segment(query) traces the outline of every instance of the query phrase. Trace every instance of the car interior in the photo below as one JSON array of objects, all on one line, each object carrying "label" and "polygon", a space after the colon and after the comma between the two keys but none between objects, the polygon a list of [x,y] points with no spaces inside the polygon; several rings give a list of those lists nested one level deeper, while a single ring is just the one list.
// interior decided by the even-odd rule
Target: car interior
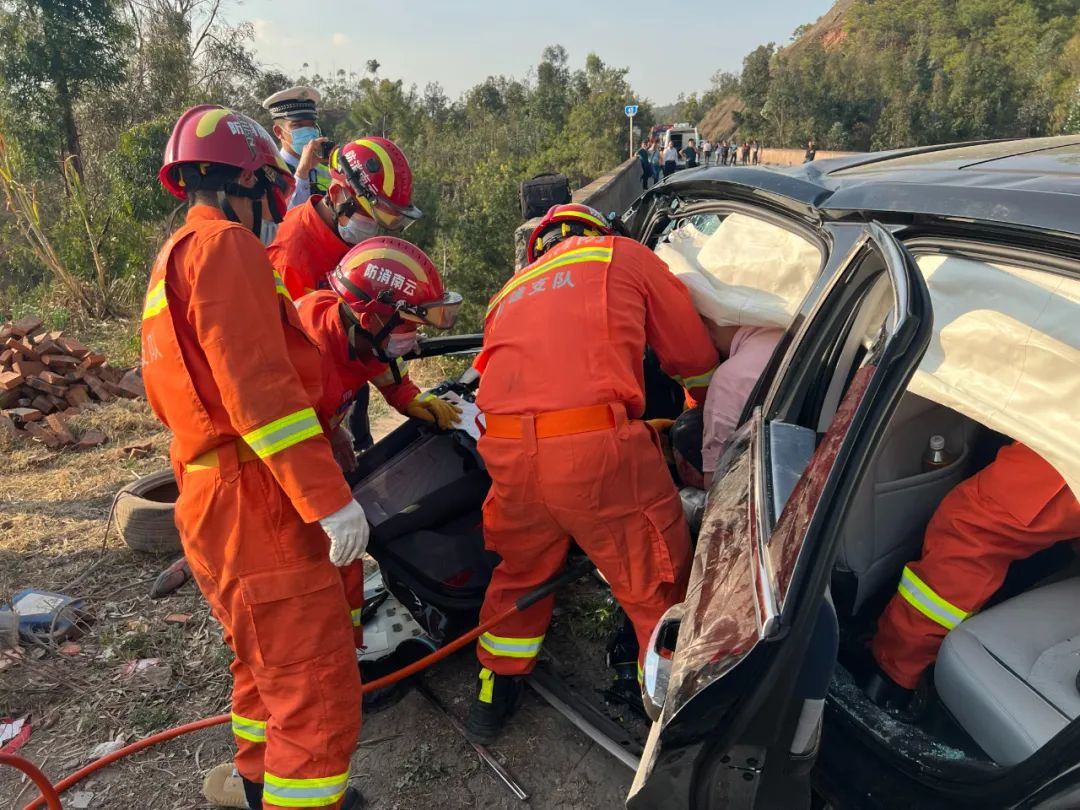
[{"label": "car interior", "polygon": [[[1080,616],[1075,609],[1080,593],[1080,564],[1068,542],[1014,564],[1005,583],[986,608],[949,632],[929,680],[932,689],[929,711],[905,733],[908,753],[919,760],[955,765],[964,760],[1008,767],[1027,759],[1080,714],[1077,680],[1080,668]],[[950,409],[908,392],[900,403],[849,510],[833,574],[832,593],[841,627],[841,650],[838,670],[834,678],[834,696],[870,729],[879,729],[887,739],[897,732],[896,723],[857,688],[871,663],[866,649],[882,610],[895,591],[904,564],[919,557],[924,530],[938,504],[952,488],[984,467],[1010,439]],[[933,435],[943,436],[951,462],[943,468],[924,471],[923,462]]]},{"label": "car interior", "polygon": [[[847,512],[830,587],[841,631],[838,666],[834,675],[833,696],[868,733],[925,767],[932,764],[943,773],[967,766],[983,771],[1016,765],[1035,753],[1080,714],[1080,626],[1073,601],[1080,593],[1080,561],[1068,541],[1014,564],[1006,581],[982,611],[960,624],[946,637],[936,665],[928,675],[929,707],[915,723],[901,723],[871,702],[861,689],[872,664],[867,648],[881,613],[895,591],[904,565],[920,556],[924,531],[939,503],[955,486],[985,467],[1011,438],[966,415],[908,390],[899,402]],[[817,426],[819,436],[827,430],[837,403],[870,344],[877,315],[862,325],[857,313],[834,367]],[[947,464],[931,468],[925,463],[933,436],[943,437]]]},{"label": "car interior", "polygon": [[[872,702],[860,688],[873,664],[867,649],[885,605],[895,593],[903,565],[919,557],[925,528],[941,500],[958,484],[989,464],[1011,438],[958,411],[909,390],[903,395],[873,456],[846,516],[831,581],[831,593],[840,626],[840,648],[830,693],[834,704],[861,730],[921,769],[945,775],[963,770],[988,776],[1028,759],[1080,715],[1080,557],[1068,541],[1012,565],[1005,583],[983,609],[950,632],[929,675],[930,705],[915,724],[898,721]],[[879,318],[855,315],[823,396],[819,397],[818,438],[823,436],[848,385],[870,347]],[[657,251],[671,264],[672,246],[687,245],[684,255],[711,238],[722,237],[724,215],[700,214],[668,223],[658,240]],[[931,437],[944,437],[947,464],[933,468],[925,465]],[[704,262],[691,256],[696,272]],[[697,302],[692,273],[688,285]],[[877,307],[863,307],[864,316]]]}]

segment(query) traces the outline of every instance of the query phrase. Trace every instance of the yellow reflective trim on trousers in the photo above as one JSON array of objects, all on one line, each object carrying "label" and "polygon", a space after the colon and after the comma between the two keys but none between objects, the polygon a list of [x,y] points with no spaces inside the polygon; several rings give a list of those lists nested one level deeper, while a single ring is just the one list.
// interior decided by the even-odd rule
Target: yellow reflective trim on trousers
[{"label": "yellow reflective trim on trousers", "polygon": [[294,300],[293,299],[285,285],[282,277],[276,269],[273,272],[275,283],[275,289],[277,293],[286,297],[290,301]]},{"label": "yellow reflective trim on trousers", "polygon": [[702,374],[684,378],[676,376],[674,378],[677,382],[685,388],[693,388],[706,387],[719,367],[718,365]]},{"label": "yellow reflective trim on trousers", "polygon": [[232,725],[232,730],[235,736],[256,743],[266,743],[266,722],[244,717],[233,712],[231,715]]},{"label": "yellow reflective trim on trousers", "polygon": [[168,304],[166,296],[164,279],[161,279],[149,289],[145,301],[142,319],[145,320],[158,314],[167,308]]},{"label": "yellow reflective trim on trousers", "polygon": [[569,264],[588,261],[610,261],[612,254],[612,248],[598,247],[586,247],[572,250],[539,265],[510,280],[489,303],[486,314],[490,314],[502,301],[509,294],[518,287],[553,269]]},{"label": "yellow reflective trim on trousers", "polygon": [[348,785],[348,771],[335,776],[306,779],[293,779],[278,777],[268,772],[264,774],[263,800],[265,804],[282,807],[319,807],[333,805],[343,796]]},{"label": "yellow reflective trim on trousers", "polygon": [[494,674],[490,669],[482,668],[480,672],[479,677],[481,683],[480,687],[479,698],[480,702],[491,704],[493,700]]},{"label": "yellow reflective trim on trousers", "polygon": [[362,626],[362,608],[358,608],[350,611],[350,612],[353,627]]},{"label": "yellow reflective trim on trousers", "polygon": [[970,614],[943,599],[915,574],[909,567],[905,566],[897,592],[919,612],[948,630],[952,630],[966,619]]},{"label": "yellow reflective trim on trousers", "polygon": [[502,637],[489,633],[484,633],[479,639],[479,645],[493,655],[501,657],[520,658],[535,658],[539,653],[544,636],[524,638]]},{"label": "yellow reflective trim on trousers", "polygon": [[242,436],[243,441],[261,458],[265,458],[311,437],[318,435],[323,432],[313,408],[307,408],[279,419]]}]

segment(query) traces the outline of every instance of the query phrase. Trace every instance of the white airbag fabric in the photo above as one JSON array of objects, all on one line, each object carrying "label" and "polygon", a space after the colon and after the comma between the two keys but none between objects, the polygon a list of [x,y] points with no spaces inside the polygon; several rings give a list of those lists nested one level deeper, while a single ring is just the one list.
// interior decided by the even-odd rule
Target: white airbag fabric
[{"label": "white airbag fabric", "polygon": [[908,389],[914,393],[957,411],[1032,448],[1061,473],[1074,493],[1080,493],[1080,281],[1041,271],[937,255],[923,255],[917,260],[929,287],[934,311],[934,328],[931,342]]},{"label": "white airbag fabric", "polygon": [[731,214],[724,219],[714,233],[708,236],[690,224],[677,228],[656,249],[656,254],[687,287],[698,312],[721,326],[737,325],[787,328],[806,294],[819,275],[821,264],[820,250],[804,238],[767,222],[740,214]]}]

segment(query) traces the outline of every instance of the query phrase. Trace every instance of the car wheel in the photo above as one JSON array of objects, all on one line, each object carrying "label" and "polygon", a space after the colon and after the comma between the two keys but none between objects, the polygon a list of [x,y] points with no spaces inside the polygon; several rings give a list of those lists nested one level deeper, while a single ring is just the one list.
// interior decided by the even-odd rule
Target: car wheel
[{"label": "car wheel", "polygon": [[174,521],[175,503],[178,496],[178,487],[172,471],[166,470],[140,478],[122,488],[117,495],[114,516],[119,533],[127,545],[133,550],[155,554],[174,554],[181,551],[180,537]]}]

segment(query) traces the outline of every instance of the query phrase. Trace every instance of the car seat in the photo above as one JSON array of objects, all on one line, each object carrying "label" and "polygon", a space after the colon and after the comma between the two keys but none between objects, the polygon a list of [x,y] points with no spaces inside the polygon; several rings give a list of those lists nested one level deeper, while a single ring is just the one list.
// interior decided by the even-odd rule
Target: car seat
[{"label": "car seat", "polygon": [[[870,597],[884,589],[891,592],[905,563],[918,557],[927,523],[940,502],[951,489],[974,472],[972,461],[974,443],[980,429],[979,424],[961,414],[908,392],[900,402],[857,490],[843,527],[833,582],[833,592],[840,615],[851,615],[858,611]],[[923,460],[932,434],[945,437],[947,451],[956,456],[955,461],[946,468],[923,472]]]},{"label": "car seat", "polygon": [[1032,590],[968,618],[946,636],[935,669],[935,686],[942,702],[981,748],[1000,765],[1012,766],[1030,757],[1080,714],[1080,693],[1077,686],[1080,655],[1080,578],[1071,578]]}]

